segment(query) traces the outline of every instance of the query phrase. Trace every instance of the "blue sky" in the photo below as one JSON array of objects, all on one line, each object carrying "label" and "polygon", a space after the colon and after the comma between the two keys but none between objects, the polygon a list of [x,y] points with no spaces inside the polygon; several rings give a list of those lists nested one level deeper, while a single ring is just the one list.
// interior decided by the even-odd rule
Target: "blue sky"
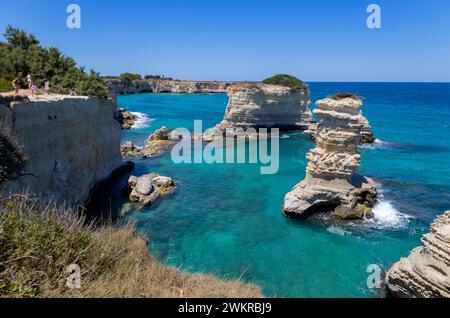
[{"label": "blue sky", "polygon": [[[2,3],[0,14],[0,29],[9,24],[35,34],[43,45],[59,47],[66,55],[72,56],[82,65],[99,71],[104,75],[112,75],[127,71],[145,74],[163,74],[181,79],[208,80],[259,80],[276,73],[290,73],[306,81],[415,81],[450,82],[450,0],[273,0],[121,0],[21,0]],[[71,3],[80,4],[82,12],[82,29],[68,29],[66,25],[66,7]],[[367,6],[372,3],[380,4],[382,11],[382,29],[367,29]]]}]

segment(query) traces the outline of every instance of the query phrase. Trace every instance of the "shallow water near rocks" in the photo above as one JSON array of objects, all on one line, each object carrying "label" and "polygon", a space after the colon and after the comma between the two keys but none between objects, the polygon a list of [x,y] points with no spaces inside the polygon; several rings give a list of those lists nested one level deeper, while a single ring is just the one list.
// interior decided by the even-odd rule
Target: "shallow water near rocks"
[{"label": "shallow water near rocks", "polygon": [[[375,178],[381,185],[382,193],[379,204],[374,210],[376,219],[336,224],[292,220],[281,216],[281,205],[285,194],[304,177],[306,165],[305,155],[314,145],[303,133],[282,134],[280,141],[280,171],[274,175],[261,175],[259,165],[245,164],[185,164],[177,165],[172,162],[169,153],[157,158],[136,161],[135,176],[155,171],[173,178],[177,181],[177,191],[148,209],[138,210],[134,207],[121,217],[125,220],[134,220],[138,230],[148,236],[150,250],[159,260],[192,272],[212,273],[220,277],[237,278],[260,285],[265,295],[271,297],[379,297],[384,295],[367,287],[368,264],[377,264],[386,269],[420,243],[420,238],[435,216],[450,208],[450,84],[324,83],[310,83],[312,102],[337,92],[348,91],[364,97],[363,113],[369,120],[378,139],[376,144],[360,148],[363,155],[360,173]],[[193,119],[203,119],[204,129],[213,126],[222,119],[228,99],[225,94],[198,95],[141,94],[119,97],[118,104],[132,111],[147,114],[151,119],[124,133],[122,138],[141,144],[150,133],[164,125],[171,128],[184,127],[193,129]],[[112,190],[118,192],[126,181],[126,176],[116,182]],[[124,203],[124,197],[116,196],[109,201],[113,206]]]}]

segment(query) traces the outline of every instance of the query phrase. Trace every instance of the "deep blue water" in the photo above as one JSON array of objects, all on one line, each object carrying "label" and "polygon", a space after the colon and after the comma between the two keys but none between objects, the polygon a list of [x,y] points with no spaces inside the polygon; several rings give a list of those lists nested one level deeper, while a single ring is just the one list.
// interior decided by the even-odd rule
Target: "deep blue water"
[{"label": "deep blue water", "polygon": [[[155,171],[173,178],[177,181],[177,191],[146,210],[134,209],[123,216],[136,221],[136,227],[150,239],[149,249],[162,261],[189,271],[215,274],[221,277],[238,278],[261,285],[266,296],[303,297],[376,297],[383,294],[367,288],[367,268],[368,264],[378,264],[386,269],[420,243],[420,238],[435,216],[450,208],[450,84],[378,83],[310,83],[313,101],[341,91],[355,92],[364,98],[363,114],[369,119],[378,140],[376,145],[364,148],[360,173],[375,178],[380,184],[383,192],[380,203],[375,210],[376,220],[333,225],[315,222],[290,220],[281,215],[281,205],[285,194],[305,176],[306,152],[315,145],[302,133],[285,134],[280,141],[280,171],[274,175],[260,175],[259,165],[245,164],[226,165],[186,164],[176,165],[171,161],[170,152],[158,158],[136,161],[135,176]],[[156,129],[164,125],[171,128],[185,127],[193,129],[193,119],[203,119],[204,128],[212,127],[222,119],[228,99],[225,94],[201,95],[142,94],[119,97],[118,104],[132,111],[147,114],[152,120],[124,133],[123,140],[131,140],[140,144]],[[123,178],[116,187],[125,183]]]}]

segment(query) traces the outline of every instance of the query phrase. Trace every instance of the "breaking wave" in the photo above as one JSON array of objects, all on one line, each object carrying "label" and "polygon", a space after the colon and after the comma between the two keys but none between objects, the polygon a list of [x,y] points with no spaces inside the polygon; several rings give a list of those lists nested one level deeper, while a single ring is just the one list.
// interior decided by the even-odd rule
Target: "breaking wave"
[{"label": "breaking wave", "polygon": [[134,115],[137,116],[137,120],[136,121],[132,127],[132,129],[145,129],[149,127],[152,121],[153,123],[154,119],[150,118],[147,114],[139,112],[130,112]]}]

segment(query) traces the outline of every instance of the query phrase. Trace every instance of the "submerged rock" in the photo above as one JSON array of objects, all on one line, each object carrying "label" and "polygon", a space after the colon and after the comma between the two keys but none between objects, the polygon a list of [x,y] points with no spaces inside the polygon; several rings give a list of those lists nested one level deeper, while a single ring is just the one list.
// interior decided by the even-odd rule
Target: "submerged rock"
[{"label": "submerged rock", "polygon": [[300,87],[287,87],[278,85],[260,84],[236,84],[231,86],[226,90],[229,97],[229,101],[223,121],[215,127],[224,132],[228,128],[270,128],[275,127],[284,130],[306,130],[313,121],[312,115],[310,109],[310,92],[308,86]]},{"label": "submerged rock", "polygon": [[393,296],[405,298],[415,297],[420,298],[450,298],[450,210],[443,215],[438,217],[431,226],[430,233],[423,236],[422,241],[424,245],[413,250],[407,258],[403,258],[392,267],[388,273],[388,290]]},{"label": "submerged rock", "polygon": [[362,101],[353,96],[338,99],[328,98],[316,102],[317,107],[314,112],[320,120],[316,140],[316,147],[307,154],[308,164],[305,179],[297,185],[285,197],[283,205],[283,212],[286,216],[301,217],[306,217],[315,212],[333,212],[334,216],[344,219],[359,219],[365,216],[370,218],[377,195],[376,183],[368,178],[354,174],[360,164],[360,155],[357,150],[360,139],[362,115],[360,110],[362,105]]},{"label": "submerged rock", "polygon": [[129,186],[132,190],[129,198],[131,202],[136,202],[141,204],[144,206],[148,206],[154,203],[160,196],[165,195],[170,193],[174,190],[175,186],[174,182],[171,178],[167,177],[160,176],[155,173],[151,173],[140,177],[131,176],[128,181]]},{"label": "submerged rock", "polygon": [[121,108],[114,112],[114,117],[120,124],[123,130],[124,129],[131,129],[132,127],[139,118],[139,117],[128,111],[123,108]]}]

